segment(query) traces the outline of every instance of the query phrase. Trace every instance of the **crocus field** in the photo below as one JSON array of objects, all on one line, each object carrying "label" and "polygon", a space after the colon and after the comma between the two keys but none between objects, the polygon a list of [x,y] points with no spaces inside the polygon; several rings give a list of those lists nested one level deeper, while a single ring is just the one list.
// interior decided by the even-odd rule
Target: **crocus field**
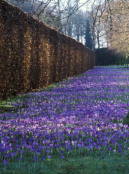
[{"label": "crocus field", "polygon": [[129,125],[126,121],[129,110],[129,70],[115,67],[96,67],[75,77],[69,77],[68,79],[50,86],[37,92],[28,93],[23,95],[20,95],[11,101],[7,100],[5,103],[14,109],[9,112],[2,112],[0,115],[0,160],[1,166],[5,172],[12,161],[17,161],[19,165],[27,159],[31,163],[34,165],[39,162],[44,163],[44,161],[48,161],[48,163],[57,156],[63,161],[67,159],[73,153],[85,156],[95,154],[101,154],[104,159],[105,154],[112,155],[119,154],[124,155],[129,154]]}]

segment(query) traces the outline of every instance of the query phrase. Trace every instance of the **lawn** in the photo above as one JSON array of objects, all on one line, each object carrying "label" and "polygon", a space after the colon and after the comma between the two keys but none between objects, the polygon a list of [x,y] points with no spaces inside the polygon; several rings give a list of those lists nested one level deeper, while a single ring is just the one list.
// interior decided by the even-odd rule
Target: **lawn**
[{"label": "lawn", "polygon": [[120,174],[129,173],[129,92],[129,71],[121,67],[117,67],[97,67],[75,77],[70,77],[66,80],[52,85],[40,91],[29,93],[8,99],[0,103],[0,173],[3,174],[43,174],[76,174],[111,174],[109,173]]}]

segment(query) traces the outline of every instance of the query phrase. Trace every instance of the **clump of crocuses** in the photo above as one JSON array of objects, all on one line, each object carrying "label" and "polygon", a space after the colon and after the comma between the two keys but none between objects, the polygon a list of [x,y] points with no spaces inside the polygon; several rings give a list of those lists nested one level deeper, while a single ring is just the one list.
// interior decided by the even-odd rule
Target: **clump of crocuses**
[{"label": "clump of crocuses", "polygon": [[4,162],[5,167],[9,161],[15,158],[21,162],[24,158],[22,157],[31,155],[34,163],[38,160],[42,161],[46,158],[50,160],[55,152],[60,155],[63,160],[71,150],[79,153],[83,150],[88,152],[97,151],[104,151],[116,153],[116,152],[125,153],[129,146],[129,128],[127,124],[123,124],[123,118],[127,115],[129,106],[128,98],[129,90],[129,75],[128,71],[119,69],[97,67],[81,75],[81,76],[69,78],[65,81],[58,83],[50,90],[46,89],[42,91],[33,93],[28,93],[33,97],[26,97],[23,102],[13,103],[15,107],[19,108],[16,112],[8,113],[4,113],[0,115],[0,160]]}]

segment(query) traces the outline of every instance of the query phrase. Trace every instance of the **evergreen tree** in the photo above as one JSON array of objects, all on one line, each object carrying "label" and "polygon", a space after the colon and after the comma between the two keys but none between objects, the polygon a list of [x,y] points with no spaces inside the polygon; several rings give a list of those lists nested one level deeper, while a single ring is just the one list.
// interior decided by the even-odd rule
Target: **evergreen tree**
[{"label": "evergreen tree", "polygon": [[85,46],[91,49],[93,49],[93,42],[91,33],[89,20],[87,18],[86,25],[85,38]]}]

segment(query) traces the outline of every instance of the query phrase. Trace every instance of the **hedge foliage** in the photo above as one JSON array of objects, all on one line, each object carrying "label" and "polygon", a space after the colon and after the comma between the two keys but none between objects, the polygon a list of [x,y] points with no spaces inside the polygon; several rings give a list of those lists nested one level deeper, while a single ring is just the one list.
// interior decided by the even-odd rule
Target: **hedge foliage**
[{"label": "hedge foliage", "polygon": [[2,0],[2,2],[0,5],[0,92],[0,99],[3,98],[20,93],[24,93],[32,90],[42,88],[52,83],[60,81],[67,78],[67,77],[76,75],[82,73],[91,68],[95,65],[95,52],[87,48],[80,43],[69,37],[62,34],[51,28],[47,26],[43,23],[31,17],[27,14],[23,12],[19,9]]}]

